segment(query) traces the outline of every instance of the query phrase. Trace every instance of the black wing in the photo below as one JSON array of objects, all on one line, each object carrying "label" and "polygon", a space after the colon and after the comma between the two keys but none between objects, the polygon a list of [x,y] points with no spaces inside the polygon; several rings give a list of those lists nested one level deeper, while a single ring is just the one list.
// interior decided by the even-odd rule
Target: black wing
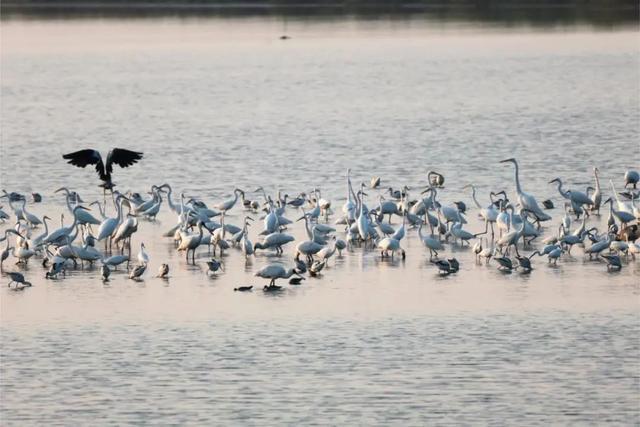
[{"label": "black wing", "polygon": [[107,180],[107,173],[105,173],[104,166],[100,153],[98,151],[90,149],[86,149],[63,155],[63,159],[69,160],[68,163],[73,165],[79,167],[83,168],[90,164],[92,165],[96,165],[95,169],[102,181]]},{"label": "black wing", "polygon": [[110,151],[107,158],[106,169],[107,174],[111,174],[113,170],[113,164],[116,164],[121,167],[125,168],[134,164],[143,157],[143,153],[117,148],[115,148],[111,151]]}]

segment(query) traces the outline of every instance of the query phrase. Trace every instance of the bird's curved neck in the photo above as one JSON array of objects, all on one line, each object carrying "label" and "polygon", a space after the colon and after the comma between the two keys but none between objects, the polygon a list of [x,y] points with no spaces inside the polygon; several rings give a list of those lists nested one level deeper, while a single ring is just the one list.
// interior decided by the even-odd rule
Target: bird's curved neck
[{"label": "bird's curved neck", "polygon": [[67,207],[69,211],[73,212],[73,208],[70,201],[71,197],[70,194],[66,196],[66,201]]},{"label": "bird's curved neck", "polygon": [[172,210],[175,212],[179,212],[181,208],[173,202],[172,197],[172,189],[171,187],[167,185],[166,188],[168,189],[167,192],[167,202]]},{"label": "bird's curved neck", "polygon": [[124,200],[118,200],[118,202],[116,204],[116,212],[118,219],[118,223],[121,223],[122,221],[122,203],[124,203]]},{"label": "bird's curved neck", "polygon": [[518,193],[522,193],[522,190],[519,178],[519,166],[516,160],[513,162],[515,169],[515,176],[516,188]]},{"label": "bird's curved neck", "polygon": [[563,184],[561,180],[559,178],[557,181],[557,188],[559,193],[564,197],[566,197],[568,192],[569,191],[563,191]]},{"label": "bird's curved neck", "polygon": [[476,191],[475,186],[471,185],[472,194],[472,198],[478,209],[482,208],[476,197]]}]

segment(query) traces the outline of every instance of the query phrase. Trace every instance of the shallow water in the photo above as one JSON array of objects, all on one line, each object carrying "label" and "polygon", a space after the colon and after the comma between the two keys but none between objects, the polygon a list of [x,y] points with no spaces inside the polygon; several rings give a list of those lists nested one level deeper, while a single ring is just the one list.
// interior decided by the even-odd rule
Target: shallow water
[{"label": "shallow water", "polygon": [[[1,187],[11,191],[40,191],[46,201],[29,208],[38,215],[63,213],[63,199],[52,192],[65,183],[90,200],[101,197],[93,171],[68,167],[59,155],[86,146],[106,151],[114,145],[145,151],[143,163],[114,173],[120,189],[144,190],[154,183],[170,182],[176,191],[199,196],[212,205],[227,198],[235,185],[250,191],[259,185],[293,194],[319,186],[338,211],[345,198],[344,170],[352,168],[356,183],[380,174],[384,186],[423,188],[429,168],[443,172],[447,181],[440,200],[472,202],[463,184],[476,183],[482,204],[490,190],[514,190],[512,167],[497,162],[512,155],[520,159],[524,190],[562,206],[558,193],[546,182],[558,175],[580,190],[592,182],[591,167],[601,168],[603,185],[612,178],[619,187],[625,169],[638,166],[637,142],[640,135],[639,37],[635,30],[596,31],[583,26],[533,31],[416,21],[289,21],[286,30],[293,39],[281,42],[282,22],[264,19],[166,19],[146,20],[4,21],[2,25],[2,101]],[[263,252],[246,264],[236,249],[224,256],[226,271],[213,278],[205,275],[207,252],[201,248],[196,266],[189,266],[161,234],[176,223],[166,210],[155,223],[142,222],[133,250],[144,240],[153,259],[144,282],[135,283],[116,271],[107,285],[100,282],[96,268],[72,271],[65,279],[47,281],[37,259],[24,272],[35,286],[22,292],[0,291],[2,314],[2,424],[91,424],[110,416],[114,423],[164,423],[445,424],[507,422],[511,424],[639,424],[638,263],[628,259],[620,273],[607,273],[604,263],[587,260],[578,246],[555,267],[536,258],[532,274],[501,274],[494,266],[477,265],[467,247],[448,246],[446,252],[462,261],[460,273],[440,278],[412,229],[403,243],[408,259],[380,260],[379,253],[356,248],[331,261],[323,275],[276,294],[233,292],[237,285],[264,285],[251,274],[269,261],[291,262],[292,246],[281,259]],[[163,261],[172,267],[168,282],[152,277]],[[478,232],[483,226],[470,207],[468,228]],[[544,234],[553,233],[562,213],[558,208]],[[227,221],[238,224],[244,214],[237,207]],[[291,231],[299,240],[304,233],[298,223]],[[258,241],[259,224],[251,229],[251,240]],[[370,190],[368,203],[373,207],[378,193]],[[603,227],[606,216],[588,222]]]}]

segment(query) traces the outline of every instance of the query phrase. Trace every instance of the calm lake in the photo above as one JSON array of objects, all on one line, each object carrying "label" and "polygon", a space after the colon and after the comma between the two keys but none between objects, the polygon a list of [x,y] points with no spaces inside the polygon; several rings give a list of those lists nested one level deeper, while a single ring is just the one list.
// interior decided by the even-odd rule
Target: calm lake
[{"label": "calm lake", "polygon": [[[436,170],[446,177],[445,188],[438,193],[443,205],[462,199],[469,207],[467,228],[475,232],[484,229],[465,185],[473,182],[483,205],[492,189],[514,194],[513,167],[498,162],[507,157],[519,158],[524,189],[542,200],[551,198],[556,205],[544,236],[555,233],[563,213],[561,196],[548,181],[558,176],[580,191],[593,183],[592,167],[598,166],[608,195],[610,178],[621,189],[624,170],[640,167],[640,55],[638,26],[491,24],[425,19],[324,19],[155,17],[144,19],[14,19],[2,21],[0,187],[13,191],[42,193],[43,203],[29,206],[33,213],[57,218],[67,209],[57,188],[67,184],[88,201],[103,198],[94,170],[69,167],[60,155],[83,148],[129,148],[146,153],[140,164],[113,173],[119,189],[147,192],[152,184],[171,183],[175,193],[201,197],[211,206],[230,197],[235,186],[251,192],[258,186],[292,195],[319,187],[338,213],[346,197],[346,168],[351,168],[355,184],[381,175],[383,190],[368,190],[367,203],[374,208],[385,188],[408,185],[414,198],[425,187],[427,170]],[[252,274],[270,261],[292,266],[293,244],[281,258],[265,251],[248,261],[234,248],[224,257],[225,271],[212,278],[206,275],[207,248],[200,248],[194,267],[161,235],[177,223],[165,205],[156,222],[142,221],[133,241],[134,254],[144,241],[152,258],[144,282],[129,281],[124,272],[114,272],[108,285],[99,280],[99,268],[78,269],[58,280],[46,280],[37,257],[23,272],[35,286],[20,292],[0,288],[2,330],[1,403],[3,425],[111,425],[134,424],[187,425],[303,425],[640,424],[640,262],[629,257],[620,273],[608,273],[603,262],[589,261],[578,246],[555,266],[535,257],[532,274],[501,274],[494,265],[476,264],[470,249],[448,244],[444,254],[461,260],[461,272],[440,278],[413,228],[402,243],[408,258],[381,261],[379,252],[356,248],[332,259],[322,275],[273,295],[259,290],[266,282]],[[588,225],[605,229],[607,209],[589,219]],[[161,262],[171,265],[170,280],[153,278]],[[239,226],[245,214],[238,205],[226,219]],[[298,241],[305,239],[301,222],[289,229]],[[253,293],[233,292],[234,286],[254,284]],[[249,235],[255,243],[262,226],[257,220]],[[11,257],[3,264],[7,270],[19,270]],[[301,214],[289,208],[286,216],[295,221]]]}]

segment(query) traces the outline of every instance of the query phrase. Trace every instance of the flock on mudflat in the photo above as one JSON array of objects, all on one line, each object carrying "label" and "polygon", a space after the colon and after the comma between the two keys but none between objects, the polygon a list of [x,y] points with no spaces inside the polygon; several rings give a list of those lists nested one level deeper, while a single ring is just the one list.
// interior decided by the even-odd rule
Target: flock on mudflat
[{"label": "flock on mudflat", "polygon": [[[13,255],[16,265],[26,265],[33,258],[41,258],[45,279],[64,278],[68,269],[84,268],[84,264],[99,263],[102,280],[108,281],[112,270],[125,264],[130,280],[143,280],[151,257],[143,242],[133,257],[131,242],[141,223],[139,219],[155,220],[165,202],[178,219],[177,224],[163,235],[173,240],[177,251],[183,252],[187,263],[196,263],[196,252],[207,250],[207,274],[215,275],[224,272],[223,257],[235,247],[247,258],[259,251],[270,250],[283,257],[284,247],[296,245],[289,269],[281,262],[264,265],[254,275],[269,281],[262,290],[270,292],[282,289],[275,280],[287,278],[290,285],[300,285],[307,275],[318,276],[332,257],[360,248],[377,250],[382,258],[407,257],[401,242],[408,233],[415,231],[440,275],[456,274],[460,268],[459,260],[443,255],[449,245],[469,246],[478,263],[493,264],[501,271],[531,273],[534,256],[547,257],[549,263],[555,264],[576,245],[582,247],[586,257],[604,262],[608,271],[618,271],[640,252],[639,236],[640,207],[636,206],[640,176],[636,170],[625,171],[622,184],[625,190],[618,192],[610,180],[611,193],[606,197],[600,183],[598,168],[594,168],[594,186],[583,191],[565,188],[561,177],[550,180],[564,200],[563,214],[557,227],[549,213],[554,207],[551,200],[538,201],[521,186],[518,162],[513,158],[500,161],[513,166],[515,175],[515,199],[510,199],[505,190],[490,192],[488,203],[478,201],[476,186],[466,185],[476,208],[469,209],[463,201],[445,206],[438,201],[439,193],[445,191],[445,176],[432,171],[427,173],[423,190],[412,196],[408,187],[382,189],[380,177],[373,177],[369,183],[353,186],[350,171],[346,173],[346,201],[338,208],[317,189],[295,195],[268,194],[261,186],[251,193],[235,188],[232,198],[209,207],[204,201],[181,194],[176,202],[170,184],[152,185],[149,199],[136,192],[119,193],[112,180],[113,166],[128,167],[143,159],[143,153],[117,148],[110,151],[105,162],[96,150],[82,150],[62,156],[71,164],[80,167],[95,166],[104,190],[104,200],[86,204],[79,193],[63,186],[54,193],[65,199],[71,222],[65,225],[63,212],[59,228],[50,227],[48,216],[38,217],[30,211],[29,203],[41,203],[42,195],[2,191],[9,209],[0,206],[0,221],[12,221],[0,240],[6,242],[0,256],[0,269],[9,279],[8,286],[15,290],[32,286],[22,272],[3,270],[5,261]],[[286,217],[291,212],[297,221],[303,221],[307,240],[297,242],[286,228],[295,222]],[[587,218],[609,208],[606,230],[587,226]],[[483,232],[472,233],[464,227],[473,209],[484,226]],[[232,209],[244,210],[244,219],[238,226],[224,221]],[[249,228],[260,214],[262,223],[258,242],[251,242]],[[167,279],[170,274],[170,265],[162,263],[156,277]],[[534,239],[540,239],[544,247],[526,254]],[[542,236],[544,222],[551,223],[551,235]],[[377,197],[367,205],[368,191],[377,191]],[[234,287],[238,291],[251,291],[252,285]],[[393,216],[399,217],[397,227],[392,226]],[[106,214],[113,205],[114,217]]]}]

